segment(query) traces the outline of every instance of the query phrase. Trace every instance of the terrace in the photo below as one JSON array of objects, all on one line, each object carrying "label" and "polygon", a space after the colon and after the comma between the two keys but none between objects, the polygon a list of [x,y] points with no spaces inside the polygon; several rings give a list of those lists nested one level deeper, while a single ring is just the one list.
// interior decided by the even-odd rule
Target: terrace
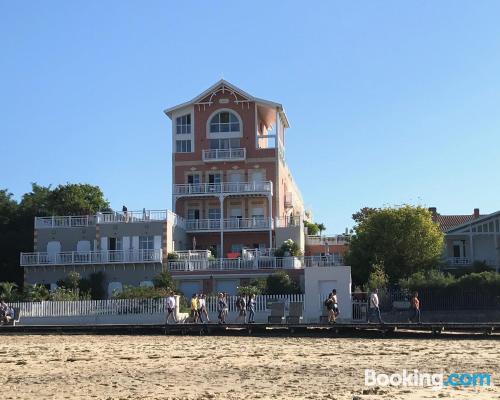
[{"label": "terrace", "polygon": [[99,224],[122,223],[147,222],[156,221],[168,221],[175,225],[183,225],[183,219],[169,210],[145,210],[141,211],[129,211],[125,213],[121,212],[99,212],[93,215],[79,216],[61,216],[39,217],[35,217],[35,229],[56,228],[62,228],[81,227],[94,226]]},{"label": "terrace", "polygon": [[49,253],[43,252],[21,253],[20,258],[20,265],[24,266],[70,265],[108,264],[125,263],[157,263],[162,262],[162,249],[139,249],[137,250],[118,250],[79,252],[71,252]]},{"label": "terrace", "polygon": [[289,257],[283,257],[263,256],[258,254],[254,257],[248,257],[229,259],[186,259],[168,262],[169,270],[173,272],[215,271],[228,270],[265,270],[288,269],[301,269],[309,267],[332,267],[344,265],[341,257],[331,255],[329,256],[311,256]]},{"label": "terrace", "polygon": [[178,184],[173,184],[173,195],[178,197],[191,196],[204,196],[240,194],[245,194],[272,195],[273,191],[273,185],[271,181],[261,181],[259,182],[235,182],[213,183]]}]

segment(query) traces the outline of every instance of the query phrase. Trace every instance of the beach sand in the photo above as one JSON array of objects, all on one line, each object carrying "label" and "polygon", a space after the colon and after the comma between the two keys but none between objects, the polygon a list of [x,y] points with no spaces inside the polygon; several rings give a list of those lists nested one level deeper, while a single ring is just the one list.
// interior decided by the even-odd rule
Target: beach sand
[{"label": "beach sand", "polygon": [[364,386],[364,368],[371,368],[381,373],[391,373],[418,368],[422,372],[490,372],[495,383],[500,386],[500,340],[408,339],[326,338],[285,338],[190,336],[106,336],[72,335],[0,335],[0,379],[2,399],[264,399],[357,399],[361,400],[384,399],[500,399],[500,387],[485,387],[475,390],[382,387],[368,388]]}]

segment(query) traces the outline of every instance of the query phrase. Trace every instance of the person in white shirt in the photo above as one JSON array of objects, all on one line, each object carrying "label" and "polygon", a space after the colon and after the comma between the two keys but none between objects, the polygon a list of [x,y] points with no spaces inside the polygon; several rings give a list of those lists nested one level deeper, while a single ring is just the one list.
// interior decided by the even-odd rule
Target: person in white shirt
[{"label": "person in white shirt", "polygon": [[369,311],[368,322],[372,322],[370,320],[374,314],[377,318],[379,323],[383,323],[381,317],[379,306],[378,289],[376,289],[371,293],[369,301]]},{"label": "person in white shirt", "polygon": [[200,314],[204,315],[206,323],[210,321],[209,318],[206,306],[206,296],[205,294],[201,294],[200,297]]},{"label": "person in white shirt", "polygon": [[175,314],[176,306],[176,302],[174,294],[170,291],[169,295],[166,300],[167,315],[166,316],[166,324],[170,323],[169,322],[169,319],[171,316],[175,324],[177,322]]}]

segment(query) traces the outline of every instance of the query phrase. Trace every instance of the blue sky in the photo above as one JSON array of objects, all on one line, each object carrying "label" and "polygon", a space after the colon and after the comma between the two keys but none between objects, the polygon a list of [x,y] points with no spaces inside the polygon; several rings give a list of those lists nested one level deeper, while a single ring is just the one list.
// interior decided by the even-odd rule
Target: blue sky
[{"label": "blue sky", "polygon": [[0,187],[9,189],[17,198],[30,189],[30,181],[45,185],[84,181],[101,186],[114,209],[126,204],[129,209],[162,209],[171,207],[170,123],[161,110],[187,100],[214,84],[221,76],[251,94],[284,104],[291,125],[286,138],[287,161],[316,220],[326,224],[328,233],[337,233],[352,225],[351,214],[363,206],[380,206],[406,203],[436,206],[441,213],[471,213],[475,206],[485,213],[500,210],[500,1],[467,1],[247,2],[85,1],[15,2],[0,0]]}]

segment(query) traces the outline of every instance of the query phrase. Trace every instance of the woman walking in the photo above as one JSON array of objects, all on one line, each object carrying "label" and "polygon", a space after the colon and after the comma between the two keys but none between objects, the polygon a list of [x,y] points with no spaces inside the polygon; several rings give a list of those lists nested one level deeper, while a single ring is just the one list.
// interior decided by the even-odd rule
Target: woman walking
[{"label": "woman walking", "polygon": [[218,296],[218,320],[219,324],[225,324],[225,319],[227,304],[223,293],[219,293]]},{"label": "woman walking", "polygon": [[200,297],[200,311],[199,309],[200,315],[200,319],[202,319],[202,315],[206,316],[205,317],[205,323],[209,322],[210,321],[206,307],[206,296],[205,294],[201,294]]},{"label": "woman walking", "polygon": [[249,299],[248,302],[247,308],[249,312],[248,323],[254,323],[255,313],[255,305],[256,303],[254,294],[251,294]]}]

